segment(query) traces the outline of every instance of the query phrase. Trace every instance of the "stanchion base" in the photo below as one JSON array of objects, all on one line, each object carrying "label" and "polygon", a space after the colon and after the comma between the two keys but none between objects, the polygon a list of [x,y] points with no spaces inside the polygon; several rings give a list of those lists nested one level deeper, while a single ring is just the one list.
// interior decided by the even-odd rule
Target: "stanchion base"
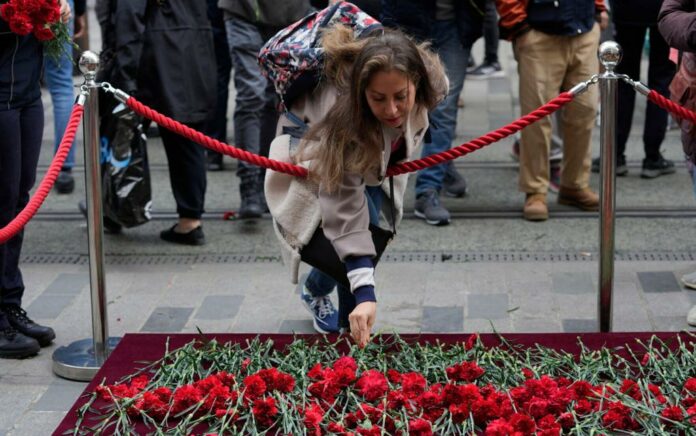
[{"label": "stanchion base", "polygon": [[[96,361],[93,345],[93,339],[90,338],[76,341],[67,346],[63,346],[55,350],[52,357],[53,361],[53,372],[60,377],[72,380],[81,381],[90,381],[95,375],[100,368]],[[120,337],[110,337],[107,342],[107,347],[109,351],[113,350],[120,340]]]}]

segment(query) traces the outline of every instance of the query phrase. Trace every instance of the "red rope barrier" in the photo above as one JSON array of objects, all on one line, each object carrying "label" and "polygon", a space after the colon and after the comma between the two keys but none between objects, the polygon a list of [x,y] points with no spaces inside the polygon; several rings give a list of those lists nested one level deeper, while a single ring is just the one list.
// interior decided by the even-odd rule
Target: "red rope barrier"
[{"label": "red rope barrier", "polygon": [[146,118],[154,121],[158,124],[186,138],[217,152],[266,168],[276,171],[300,177],[307,177],[307,170],[302,167],[274,160],[258,155],[254,154],[222,142],[203,134],[168,117],[144,105],[131,96],[125,103],[136,113]]},{"label": "red rope barrier", "polygon": [[534,111],[503,127],[497,129],[471,141],[445,151],[416,160],[395,165],[387,169],[387,176],[392,176],[410,172],[413,172],[451,160],[470,153],[498,141],[519,131],[542,118],[551,114],[573,100],[574,95],[567,92],[564,92],[544,105]]},{"label": "red rope barrier", "polygon": [[679,118],[686,119],[695,124],[696,124],[696,112],[692,111],[681,106],[673,102],[669,99],[663,96],[654,90],[651,90],[647,96],[649,100],[666,110],[678,116]]},{"label": "red rope barrier", "polygon": [[[573,100],[574,96],[568,92],[564,92],[536,110],[505,126],[476,139],[440,153],[417,160],[402,163],[388,168],[387,176],[397,175],[409,172],[413,172],[451,160],[455,159],[498,141],[519,131],[542,118],[551,114]],[[274,160],[245,151],[217,140],[182,124],[146,106],[131,96],[126,102],[128,106],[140,115],[157,123],[172,131],[212,150],[259,166],[299,177],[306,177],[308,171],[302,167]]]},{"label": "red rope barrier", "polygon": [[72,113],[59,148],[48,170],[44,176],[37,190],[22,211],[9,223],[4,227],[0,229],[0,244],[3,244],[20,232],[24,227],[33,217],[41,206],[52,188],[72,145],[75,135],[83,114],[84,109],[83,105],[75,104],[72,109]]}]

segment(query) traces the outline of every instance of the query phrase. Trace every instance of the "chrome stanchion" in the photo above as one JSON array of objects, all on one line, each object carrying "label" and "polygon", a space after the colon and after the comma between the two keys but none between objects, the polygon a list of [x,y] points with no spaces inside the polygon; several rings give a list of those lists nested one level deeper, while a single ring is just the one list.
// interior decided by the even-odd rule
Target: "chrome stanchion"
[{"label": "chrome stanchion", "polygon": [[600,213],[599,250],[600,254],[599,271],[599,289],[598,304],[599,326],[601,332],[609,332],[612,328],[612,304],[614,265],[615,189],[617,89],[619,77],[615,74],[614,69],[621,59],[622,55],[621,47],[616,42],[606,41],[599,46],[599,58],[605,69],[604,73],[599,76],[599,82],[601,99],[600,168],[601,187],[600,192]]},{"label": "chrome stanchion", "polygon": [[93,338],[76,341],[67,346],[58,348],[53,355],[53,370],[58,376],[69,379],[84,381],[91,380],[102,365],[117,342],[119,338],[108,338],[107,306],[104,269],[102,201],[100,167],[101,163],[100,154],[98,101],[98,88],[95,80],[99,65],[99,55],[85,50],[79,61],[79,67],[85,78],[80,99],[86,99],[83,123],[86,185],[90,288],[91,288],[92,326]]}]

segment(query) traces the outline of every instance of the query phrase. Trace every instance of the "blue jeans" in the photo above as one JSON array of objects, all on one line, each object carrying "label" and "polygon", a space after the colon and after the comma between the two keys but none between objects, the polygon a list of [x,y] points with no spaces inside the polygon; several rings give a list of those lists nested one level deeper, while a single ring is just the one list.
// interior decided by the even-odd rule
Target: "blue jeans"
[{"label": "blue jeans", "polygon": [[[232,18],[225,21],[227,36],[233,67],[234,82],[237,93],[235,110],[233,119],[234,123],[235,141],[237,146],[251,153],[267,156],[270,143],[274,137],[278,118],[276,107],[276,94],[272,83],[263,76],[257,61],[257,56],[265,40],[261,30],[254,24],[240,19]],[[261,177],[262,171],[261,167],[239,160],[237,174],[241,178],[252,176]]]},{"label": "blue jeans", "polygon": [[[68,123],[74,102],[74,97],[72,73],[73,70],[72,47],[67,41],[64,46],[64,52],[57,62],[49,56],[45,56],[45,81],[51,95],[53,105],[54,119],[54,151],[57,151]],[[63,169],[73,169],[75,162],[75,142],[73,142],[68,155],[63,165]],[[74,29],[74,23],[72,18],[68,24],[70,36],[72,37]],[[72,11],[74,9],[74,0],[68,0]]]},{"label": "blue jeans", "polygon": [[[348,326],[343,320],[347,320],[347,316],[351,313],[355,306],[355,299],[349,288],[336,282],[333,278],[313,267],[305,280],[305,285],[310,294],[315,297],[325,296],[331,293],[335,286],[338,290],[339,312],[339,326],[344,327]],[[377,226],[379,222],[379,214],[384,196],[381,187],[377,186],[366,186],[365,193],[367,199],[370,218],[370,223]]]},{"label": "blue jeans", "polygon": [[[471,46],[464,47],[459,36],[457,22],[453,20],[446,21],[436,21],[433,26],[433,47],[438,53],[446,69],[450,87],[448,95],[430,114],[430,131],[431,141],[423,145],[422,158],[437,153],[450,149],[455,133],[458,108],[457,104],[459,95],[463,87]],[[428,190],[435,190],[439,192],[442,186],[447,165],[452,163],[448,162],[421,170],[416,177],[415,191],[417,196]]]}]

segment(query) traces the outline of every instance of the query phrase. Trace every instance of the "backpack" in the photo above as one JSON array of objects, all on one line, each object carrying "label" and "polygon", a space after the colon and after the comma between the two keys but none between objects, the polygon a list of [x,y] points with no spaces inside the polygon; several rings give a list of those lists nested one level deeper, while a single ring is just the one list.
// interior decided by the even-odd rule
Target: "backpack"
[{"label": "backpack", "polygon": [[280,99],[281,110],[286,111],[295,99],[316,87],[320,79],[323,66],[324,51],[321,45],[321,32],[339,23],[353,28],[357,38],[366,35],[373,31],[382,29],[382,24],[349,2],[341,1],[329,7],[311,14],[282,30],[265,43],[257,57],[262,72],[273,84]]},{"label": "backpack", "polygon": [[[669,87],[672,101],[692,111],[696,111],[696,54],[688,52],[684,52],[682,56],[679,68]],[[684,152],[686,156],[691,162],[696,164],[696,125],[685,119],[680,119],[675,116],[675,119],[679,122],[682,132],[682,143]]]}]

